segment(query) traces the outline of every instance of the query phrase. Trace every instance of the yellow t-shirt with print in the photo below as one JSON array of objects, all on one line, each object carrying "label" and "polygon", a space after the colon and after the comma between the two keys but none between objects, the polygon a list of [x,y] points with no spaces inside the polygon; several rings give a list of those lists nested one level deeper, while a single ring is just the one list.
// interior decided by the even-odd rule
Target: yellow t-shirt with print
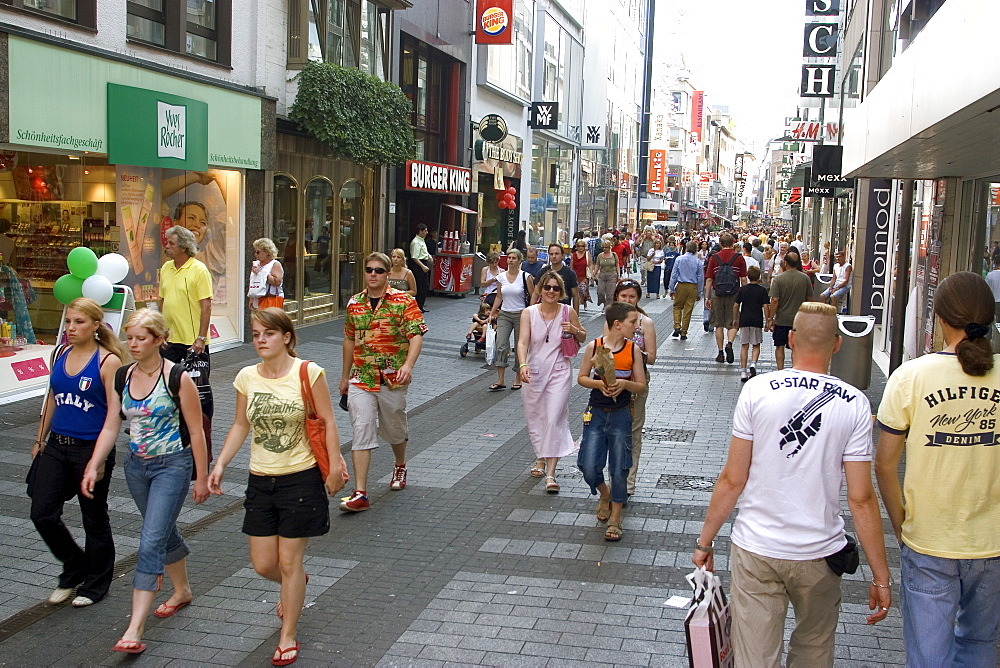
[{"label": "yellow t-shirt with print", "polygon": [[[302,360],[296,359],[288,373],[279,379],[264,378],[258,371],[258,365],[243,368],[232,383],[236,390],[247,397],[247,418],[252,428],[250,460],[250,469],[253,473],[265,475],[284,475],[305,470],[317,465],[309,442],[305,427],[305,408],[301,390],[300,371]],[[311,387],[321,377],[325,378],[325,370],[312,362],[307,369]]]},{"label": "yellow t-shirt with print", "polygon": [[901,365],[889,378],[878,413],[878,420],[882,428],[894,433],[906,433],[903,492],[905,506],[902,539],[913,550],[931,556],[954,559],[980,559],[1000,556],[1000,392],[1000,356],[995,356],[996,366],[983,377],[965,375],[954,353],[927,354]]}]

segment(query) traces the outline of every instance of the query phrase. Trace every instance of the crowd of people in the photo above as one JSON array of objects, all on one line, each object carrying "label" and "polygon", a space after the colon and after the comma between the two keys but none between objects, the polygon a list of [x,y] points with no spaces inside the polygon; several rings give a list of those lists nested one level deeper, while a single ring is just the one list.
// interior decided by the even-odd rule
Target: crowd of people
[{"label": "crowd of people", "polygon": [[[884,620],[899,584],[908,666],[996,665],[1000,601],[1000,453],[995,447],[1000,378],[987,336],[996,311],[993,291],[981,276],[963,271],[939,284],[933,305],[946,348],[904,364],[891,375],[876,418],[881,437],[873,448],[871,407],[865,394],[829,374],[830,357],[840,348],[836,311],[850,287],[850,263],[826,244],[812,262],[802,241],[778,231],[665,236],[650,228],[637,235],[580,235],[568,255],[560,243],[549,246],[545,263],[532,246],[508,248],[505,269],[492,254],[482,273],[483,303],[468,336],[496,327],[495,391],[505,389],[508,363],[521,396],[534,463],[529,470],[549,494],[559,494],[558,461],[571,455],[597,503],[595,514],[607,542],[623,540],[622,513],[636,487],[652,365],[657,363],[658,333],[642,299],[673,299],[673,339],[686,340],[695,304],[702,298],[718,348],[717,362],[733,364],[739,336],[742,390],[736,407],[727,460],[717,482],[692,557],[694,564],[714,569],[714,540],[740,502],[731,533],[732,631],[736,665],[780,666],[788,603],[796,612],[786,660],[790,666],[831,666],[840,604],[840,575],[857,567],[857,550],[839,511],[844,480],[855,530],[871,571],[868,624]],[[87,608],[109,592],[115,556],[107,505],[120,428],[129,425],[124,477],[142,518],[129,624],[113,650],[138,655],[150,610],[161,619],[180,613],[194,598],[185,566],[190,549],[176,527],[187,494],[198,504],[221,492],[225,471],[249,435],[250,453],[243,528],[255,572],[281,586],[275,613],[282,623],[272,665],[293,664],[302,648],[297,632],[308,576],[303,565],[309,539],[330,532],[329,498],[345,487],[347,478],[326,370],[297,356],[295,325],[280,306],[282,271],[270,239],[254,241],[258,294],[250,295],[252,342],[259,361],[236,374],[233,423],[214,462],[210,440],[212,408],[206,341],[212,281],[204,264],[195,258],[189,230],[168,229],[159,307],[137,310],[123,326],[127,350],[104,321],[101,307],[82,297],[65,309],[66,344],[52,353],[52,380],[32,451],[31,520],[63,569],[48,602]],[[412,269],[402,248],[364,259],[365,288],[347,302],[338,392],[352,424],[352,492],[338,504],[343,513],[366,512],[372,452],[384,440],[394,459],[389,490],[407,488],[407,395],[427,328],[420,299],[429,263],[411,248]],[[902,548],[901,583],[890,582],[878,496]],[[569,401],[578,353],[577,384],[589,391],[579,445],[571,435]],[[61,519],[64,503],[78,496],[87,544],[81,549]],[[764,375],[755,371],[764,330],[772,333],[778,370]],[[578,312],[595,301],[603,309],[599,332],[587,332]],[[814,273],[834,273],[828,290],[816,292]],[[153,607],[165,573],[173,591],[163,603]],[[785,347],[795,352],[785,369]],[[903,482],[897,469],[905,451]]]}]

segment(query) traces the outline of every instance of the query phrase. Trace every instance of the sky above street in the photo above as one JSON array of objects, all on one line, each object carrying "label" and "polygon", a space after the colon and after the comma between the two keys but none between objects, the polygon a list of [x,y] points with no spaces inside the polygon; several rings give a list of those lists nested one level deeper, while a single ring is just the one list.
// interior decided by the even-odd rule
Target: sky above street
[{"label": "sky above street", "polygon": [[678,63],[680,54],[691,73],[690,80],[696,89],[706,91],[706,104],[727,106],[736,123],[736,133],[761,159],[766,141],[783,133],[785,117],[795,115],[802,60],[802,42],[806,3],[802,0],[656,0],[654,67],[661,70],[665,65]]}]

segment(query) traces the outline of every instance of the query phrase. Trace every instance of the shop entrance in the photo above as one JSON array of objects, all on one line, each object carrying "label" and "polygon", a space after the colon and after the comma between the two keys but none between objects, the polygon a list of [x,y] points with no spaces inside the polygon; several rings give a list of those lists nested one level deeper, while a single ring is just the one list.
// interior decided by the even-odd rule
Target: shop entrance
[{"label": "shop entrance", "polygon": [[345,308],[351,296],[361,291],[364,287],[363,261],[364,257],[364,238],[362,209],[364,202],[364,189],[361,183],[356,180],[349,180],[342,187],[339,194],[339,263],[340,307]]}]

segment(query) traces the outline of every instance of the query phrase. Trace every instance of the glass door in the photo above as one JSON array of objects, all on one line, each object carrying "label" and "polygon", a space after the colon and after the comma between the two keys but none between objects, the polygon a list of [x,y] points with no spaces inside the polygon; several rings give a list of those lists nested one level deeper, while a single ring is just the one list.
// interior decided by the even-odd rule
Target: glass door
[{"label": "glass door", "polygon": [[338,264],[340,307],[345,308],[351,296],[361,291],[364,286],[363,266],[364,248],[364,230],[363,219],[364,189],[361,183],[353,179],[348,181],[342,186],[339,196],[339,215]]}]

